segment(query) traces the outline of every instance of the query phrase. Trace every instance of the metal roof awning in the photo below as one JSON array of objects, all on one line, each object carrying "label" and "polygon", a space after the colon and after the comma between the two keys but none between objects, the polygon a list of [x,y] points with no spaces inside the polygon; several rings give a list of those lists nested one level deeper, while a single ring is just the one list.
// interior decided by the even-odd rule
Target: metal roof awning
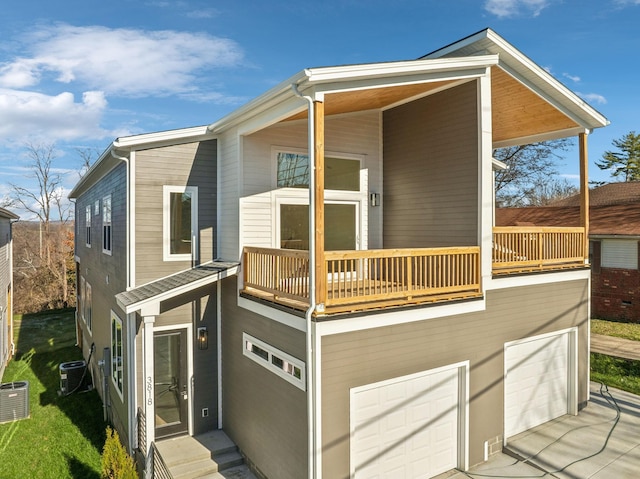
[{"label": "metal roof awning", "polygon": [[138,312],[142,315],[158,315],[160,311],[160,303],[214,283],[223,278],[237,274],[239,262],[212,261],[154,281],[131,290],[122,292],[116,295],[116,301],[126,314]]}]

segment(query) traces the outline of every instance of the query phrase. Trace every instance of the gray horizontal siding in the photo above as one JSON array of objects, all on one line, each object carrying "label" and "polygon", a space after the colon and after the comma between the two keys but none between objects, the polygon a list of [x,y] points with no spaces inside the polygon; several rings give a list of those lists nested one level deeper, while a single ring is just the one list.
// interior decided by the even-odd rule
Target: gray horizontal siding
[{"label": "gray horizontal siding", "polygon": [[224,430],[268,478],[298,479],[306,476],[307,458],[306,393],[243,355],[242,333],[245,332],[303,361],[305,357],[305,337],[303,333],[238,307],[235,277],[223,281],[222,349]]},{"label": "gray horizontal siding", "polygon": [[484,312],[434,319],[395,326],[329,336],[322,338],[322,415],[323,471],[327,478],[349,478],[349,392],[351,388],[431,369],[466,360],[470,360],[470,465],[483,461],[483,442],[501,435],[503,430],[503,405],[504,343],[575,326],[579,327],[579,402],[586,402],[587,355],[588,281],[572,281],[559,285],[555,284],[489,291],[487,295],[487,308]]},{"label": "gray horizontal siding", "polygon": [[216,187],[217,178],[216,165],[217,148],[215,139],[207,142],[194,143],[137,151],[135,155],[136,181],[135,188],[135,216],[136,286],[190,267],[191,261],[163,261],[163,186],[198,186],[198,218],[200,261],[205,262],[215,258],[216,210],[217,206]]},{"label": "gray horizontal siding", "polygon": [[384,217],[384,248],[455,246],[478,245],[478,122],[476,82],[469,82],[462,85],[392,109],[384,112],[384,195],[383,199]]}]

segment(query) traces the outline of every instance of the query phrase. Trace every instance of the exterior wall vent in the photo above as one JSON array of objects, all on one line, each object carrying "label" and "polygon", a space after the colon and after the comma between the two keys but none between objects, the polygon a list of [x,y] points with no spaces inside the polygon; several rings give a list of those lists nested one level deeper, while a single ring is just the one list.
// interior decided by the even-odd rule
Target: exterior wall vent
[{"label": "exterior wall vent", "polygon": [[18,381],[16,382],[0,384],[0,423],[12,422],[18,420],[28,418],[30,415],[29,392],[29,381]]}]

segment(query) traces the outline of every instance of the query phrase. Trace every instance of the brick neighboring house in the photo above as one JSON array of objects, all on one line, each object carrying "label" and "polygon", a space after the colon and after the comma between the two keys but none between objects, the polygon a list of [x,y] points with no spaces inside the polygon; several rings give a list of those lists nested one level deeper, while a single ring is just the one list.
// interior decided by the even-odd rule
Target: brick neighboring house
[{"label": "brick neighboring house", "polygon": [[[590,190],[590,225],[589,232],[592,273],[591,290],[591,315],[598,318],[634,322],[640,322],[640,182],[620,182],[607,184]],[[579,195],[556,202],[553,206],[525,208],[501,208],[496,210],[496,226],[518,226],[529,225],[542,226],[579,225]]]}]

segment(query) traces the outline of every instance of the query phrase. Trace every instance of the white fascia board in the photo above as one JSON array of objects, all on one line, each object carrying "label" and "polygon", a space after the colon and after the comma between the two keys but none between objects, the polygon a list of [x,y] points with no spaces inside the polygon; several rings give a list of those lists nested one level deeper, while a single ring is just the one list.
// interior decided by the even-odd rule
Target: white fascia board
[{"label": "white fascia board", "polygon": [[[387,85],[392,86],[399,83],[404,83],[404,79],[413,75],[422,75],[439,72],[445,74],[449,73],[452,78],[456,78],[455,72],[461,70],[470,70],[485,69],[498,63],[498,55],[484,55],[480,56],[445,58],[384,63],[332,67],[308,69],[308,83],[315,85],[326,83],[336,83],[357,80],[369,81],[375,86],[380,78],[391,78]],[[396,81],[396,77],[402,81]]]},{"label": "white fascia board", "polygon": [[113,147],[117,149],[132,150],[172,144],[188,143],[213,138],[206,125],[202,126],[188,128],[164,131],[118,138],[113,143]]},{"label": "white fascia board", "polygon": [[[306,105],[294,92],[292,86],[296,85],[302,94],[307,94],[321,100],[324,94],[406,84],[411,84],[449,79],[453,80],[485,74],[486,68],[497,65],[499,60],[497,54],[471,57],[423,60],[315,68],[307,69],[286,80],[229,115],[208,126],[209,131],[217,133],[257,117],[271,109],[277,108],[279,115],[269,115],[272,121],[292,115],[304,109]],[[285,103],[288,108],[278,108]],[[252,131],[255,127],[242,129]],[[292,98],[296,101],[291,103]]]},{"label": "white fascia board", "polygon": [[285,99],[294,95],[291,85],[297,84],[307,76],[306,70],[304,70],[286,80],[259,96],[255,98],[241,107],[217,121],[208,125],[207,129],[212,132],[218,133],[233,127],[254,116],[281,102]]},{"label": "white fascia board", "polygon": [[580,134],[590,134],[592,130],[581,127],[574,127],[576,128],[564,129],[542,134],[526,136],[517,138],[514,138],[502,141],[497,141],[493,143],[493,148],[503,148],[513,146],[524,145],[563,138],[574,137]]}]

